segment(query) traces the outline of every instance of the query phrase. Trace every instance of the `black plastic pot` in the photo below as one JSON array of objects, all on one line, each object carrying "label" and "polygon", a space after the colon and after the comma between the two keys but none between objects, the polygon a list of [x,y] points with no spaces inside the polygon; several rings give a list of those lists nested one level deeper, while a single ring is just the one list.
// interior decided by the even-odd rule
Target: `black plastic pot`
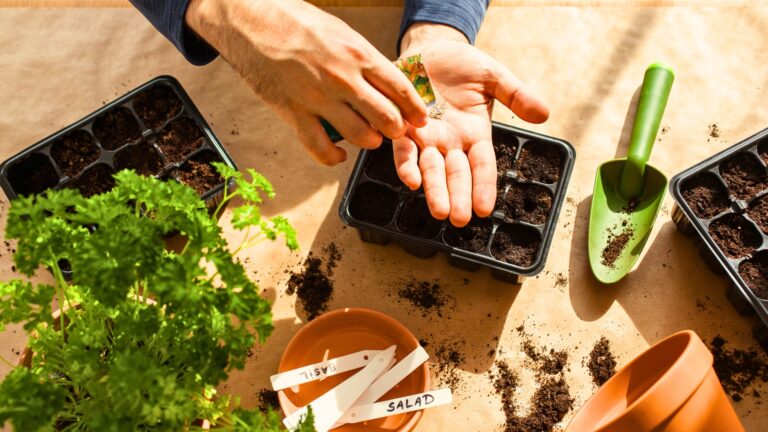
[{"label": "black plastic pot", "polygon": [[[10,201],[22,195],[40,194],[49,189],[76,188],[88,194],[105,192],[113,186],[111,174],[123,168],[133,168],[148,175],[184,182],[183,177],[194,164],[206,164],[212,161],[221,161],[234,168],[234,163],[179,82],[171,76],[160,76],[140,86],[76,122],[34,144],[0,164],[0,185]],[[167,132],[176,127],[185,127],[199,134],[187,154],[178,153],[171,140],[162,140]],[[199,194],[211,209],[217,206],[223,195],[224,182],[221,181]],[[64,156],[73,154],[77,155],[73,163]],[[63,263],[62,269],[67,277],[71,273]],[[121,125],[122,133],[117,135],[115,125]],[[166,100],[167,104],[157,104]],[[94,188],[94,184],[104,186]]]},{"label": "black plastic pot", "polygon": [[[473,271],[481,267],[489,267],[496,278],[511,283],[521,283],[525,277],[539,273],[544,266],[575,159],[575,150],[565,141],[493,122],[493,139],[500,168],[505,167],[500,154],[507,153],[506,169],[499,172],[500,197],[492,216],[484,220],[474,217],[470,225],[475,227],[473,231],[455,229],[449,222],[434,220],[427,211],[423,191],[412,191],[400,182],[394,169],[391,144],[387,139],[379,149],[361,151],[341,201],[339,212],[344,223],[356,228],[362,241],[384,245],[394,240],[412,255],[422,258],[430,257],[439,252],[448,253],[450,264]],[[551,198],[551,207],[542,218],[531,221],[504,212],[503,200],[512,187],[537,189]],[[559,174],[556,178],[529,179],[521,171],[521,153],[535,149],[547,149],[559,159],[555,166]],[[534,251],[524,263],[516,263],[503,259],[511,249],[500,250],[501,239]],[[470,246],[456,247],[457,240],[474,239]],[[365,213],[370,208],[376,210]]]},{"label": "black plastic pot", "polygon": [[[672,215],[673,220],[680,231],[689,236],[695,236],[700,243],[700,254],[709,267],[716,273],[728,277],[732,284],[728,290],[727,296],[739,313],[746,315],[756,313],[761,321],[754,329],[753,333],[760,343],[768,350],[768,296],[759,296],[750,286],[739,270],[746,271],[745,264],[750,266],[768,253],[768,227],[763,226],[749,213],[768,196],[768,128],[754,135],[674,176],[670,183],[670,191],[676,202]],[[714,237],[714,228],[726,223],[730,226],[739,226],[739,232],[751,239],[750,252],[739,254],[724,250]],[[754,181],[749,188],[735,182],[729,175],[733,166],[751,165]],[[705,200],[690,198],[694,187],[702,188],[721,198]]]}]

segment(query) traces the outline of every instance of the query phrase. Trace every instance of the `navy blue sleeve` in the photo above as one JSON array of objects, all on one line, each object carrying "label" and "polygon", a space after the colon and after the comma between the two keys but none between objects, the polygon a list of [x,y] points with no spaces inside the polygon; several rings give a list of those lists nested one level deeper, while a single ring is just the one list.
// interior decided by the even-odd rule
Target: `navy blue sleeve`
[{"label": "navy blue sleeve", "polygon": [[468,40],[473,44],[485,15],[490,0],[406,0],[405,8],[400,29],[400,35],[398,39],[398,52],[401,39],[406,30],[415,22],[425,22],[443,24],[453,27],[464,33]]},{"label": "navy blue sleeve", "polygon": [[186,26],[185,21],[185,14],[190,0],[129,0],[151,23],[154,27],[176,46],[189,62],[195,65],[204,65],[214,60],[218,54],[214,49]]}]

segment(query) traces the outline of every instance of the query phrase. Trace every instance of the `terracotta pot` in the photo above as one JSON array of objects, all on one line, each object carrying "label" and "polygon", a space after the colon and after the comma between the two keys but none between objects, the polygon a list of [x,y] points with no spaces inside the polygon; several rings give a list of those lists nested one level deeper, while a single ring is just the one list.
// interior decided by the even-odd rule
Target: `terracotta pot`
[{"label": "terracotta pot", "polygon": [[687,432],[691,431],[712,432],[716,431],[738,432],[744,430],[712,367],[714,357],[694,331],[686,330],[670,336],[655,344],[620,370],[596,392],[576,414],[568,426],[567,432],[607,432],[611,431],[632,432]]}]

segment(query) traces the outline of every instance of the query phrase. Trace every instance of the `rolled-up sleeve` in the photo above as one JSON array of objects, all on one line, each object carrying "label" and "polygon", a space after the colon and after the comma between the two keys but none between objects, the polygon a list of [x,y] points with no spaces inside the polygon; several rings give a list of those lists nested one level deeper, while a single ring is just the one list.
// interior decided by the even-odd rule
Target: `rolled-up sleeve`
[{"label": "rolled-up sleeve", "polygon": [[407,0],[400,29],[399,41],[405,32],[413,23],[424,22],[443,24],[453,27],[464,33],[468,40],[473,44],[485,15],[490,0]]}]

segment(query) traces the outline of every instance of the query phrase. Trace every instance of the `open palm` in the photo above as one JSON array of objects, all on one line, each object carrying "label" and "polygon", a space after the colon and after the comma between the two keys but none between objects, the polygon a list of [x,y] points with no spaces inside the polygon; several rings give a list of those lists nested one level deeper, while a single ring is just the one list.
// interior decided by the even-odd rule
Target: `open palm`
[{"label": "open palm", "polygon": [[438,40],[419,47],[428,75],[438,97],[438,102],[444,106],[444,114],[439,119],[431,118],[423,128],[409,127],[406,135],[394,141],[394,156],[398,174],[406,185],[414,190],[423,185],[431,215],[439,219],[449,218],[454,226],[466,226],[474,212],[481,217],[488,216],[493,210],[496,197],[496,161],[491,136],[491,117],[494,103],[497,99],[524,120],[539,124],[548,118],[548,110],[505,66],[476,48],[464,42],[449,40]]}]

